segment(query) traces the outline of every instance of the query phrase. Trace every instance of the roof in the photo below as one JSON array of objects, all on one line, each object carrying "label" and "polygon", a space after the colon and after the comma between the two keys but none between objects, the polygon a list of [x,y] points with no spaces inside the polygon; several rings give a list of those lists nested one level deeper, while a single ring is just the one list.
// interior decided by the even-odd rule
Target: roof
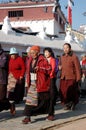
[{"label": "roof", "polygon": [[28,7],[35,7],[42,6],[42,7],[46,5],[47,6],[53,6],[54,4],[54,2],[33,2],[29,1],[27,2],[23,1],[25,2],[17,2],[19,3],[15,2],[7,3],[2,4],[4,3],[0,4],[0,10],[3,6],[3,8],[10,8],[23,7],[21,6]]},{"label": "roof", "polygon": [[[5,44],[9,44],[21,46],[25,46],[28,47],[26,46],[38,45],[43,48],[46,47],[50,47],[54,49],[61,50],[63,50],[63,46],[65,42],[63,38],[63,40],[59,38],[53,39],[49,40],[51,39],[41,39],[40,37],[36,36],[29,35],[18,33],[15,34],[17,35],[12,35],[10,34],[6,35],[5,33],[0,30],[0,43],[3,44],[4,43]],[[84,48],[83,48],[78,44],[74,42],[75,43],[71,43],[71,48],[72,46],[73,51],[80,52],[85,52]]]}]

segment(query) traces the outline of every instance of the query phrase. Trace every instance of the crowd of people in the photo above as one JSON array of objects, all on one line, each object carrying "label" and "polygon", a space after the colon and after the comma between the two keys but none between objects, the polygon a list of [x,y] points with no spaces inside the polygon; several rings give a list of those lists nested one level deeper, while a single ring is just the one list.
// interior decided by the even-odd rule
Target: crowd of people
[{"label": "crowd of people", "polygon": [[[23,112],[24,118],[22,121],[23,124],[27,124],[31,122],[31,116],[35,115],[44,114],[48,114],[47,118],[46,116],[46,120],[54,121],[55,117],[55,107],[58,96],[60,97],[61,102],[62,106],[63,104],[64,110],[74,110],[76,105],[79,101],[80,93],[83,97],[84,96],[86,95],[86,83],[85,85],[86,79],[86,74],[85,70],[86,64],[86,56],[84,56],[84,58],[80,63],[79,59],[73,51],[72,52],[71,46],[68,42],[63,45],[63,55],[59,57],[58,61],[55,57],[53,50],[49,47],[44,48],[42,55],[40,52],[40,47],[35,45],[31,47],[28,47],[26,51],[27,52],[27,56],[25,62],[22,57],[20,57],[18,52],[16,48],[14,47],[10,48],[9,57],[7,57],[4,51],[0,45],[0,111],[6,110],[10,110],[10,112],[13,116],[17,113],[16,112],[15,104],[17,104],[23,101],[24,96],[26,96],[24,111]],[[60,71],[59,79],[60,77],[59,84],[59,88],[56,83],[58,76],[57,76]],[[59,89],[58,91],[57,86]]]}]

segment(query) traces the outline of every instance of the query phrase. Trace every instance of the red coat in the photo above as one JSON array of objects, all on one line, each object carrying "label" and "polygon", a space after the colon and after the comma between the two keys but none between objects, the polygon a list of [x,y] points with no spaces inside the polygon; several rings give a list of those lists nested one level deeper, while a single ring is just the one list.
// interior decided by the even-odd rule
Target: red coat
[{"label": "red coat", "polygon": [[24,77],[25,69],[25,67],[23,59],[19,56],[15,59],[10,58],[9,65],[9,73],[12,73],[17,80],[18,78],[19,80],[20,76]]},{"label": "red coat", "polygon": [[56,62],[55,58],[51,57],[50,58],[50,62],[49,62],[51,66],[52,69],[50,74],[50,78],[52,78],[56,77],[56,71],[55,73],[56,66]]},{"label": "red coat", "polygon": [[82,60],[82,65],[86,65],[86,59],[84,60]]},{"label": "red coat", "polygon": [[[49,90],[50,86],[50,79],[49,75],[51,71],[51,68],[48,62],[44,56],[43,55],[39,55],[37,63],[36,67],[37,66],[38,66],[37,77],[37,82],[36,80],[37,87],[37,91],[40,92],[44,92]],[[27,77],[28,86],[30,86],[30,65],[32,60],[31,56],[28,60],[28,64],[27,62],[28,67],[26,67],[26,72],[27,76],[26,79]]]}]

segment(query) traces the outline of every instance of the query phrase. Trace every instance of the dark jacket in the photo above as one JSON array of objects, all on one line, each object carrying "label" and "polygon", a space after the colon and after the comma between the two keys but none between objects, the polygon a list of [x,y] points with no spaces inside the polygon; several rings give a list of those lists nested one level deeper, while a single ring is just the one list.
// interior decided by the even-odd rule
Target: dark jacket
[{"label": "dark jacket", "polygon": [[8,75],[7,66],[8,68],[7,63],[7,57],[2,49],[0,49],[0,84],[6,84],[7,82],[7,73]]}]

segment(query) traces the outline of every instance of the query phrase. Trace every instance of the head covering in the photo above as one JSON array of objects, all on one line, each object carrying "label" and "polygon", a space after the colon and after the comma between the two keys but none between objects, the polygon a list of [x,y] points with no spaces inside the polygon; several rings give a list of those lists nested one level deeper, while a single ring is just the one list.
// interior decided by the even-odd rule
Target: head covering
[{"label": "head covering", "polygon": [[39,52],[40,52],[40,47],[38,46],[33,46],[30,48],[30,52],[31,50],[35,50]]},{"label": "head covering", "polygon": [[12,47],[14,48],[10,48],[10,54],[9,52],[10,56],[12,54],[18,54],[17,50],[15,49],[17,48]]},{"label": "head covering", "polygon": [[28,47],[26,50],[27,53],[30,52],[31,47]]}]

